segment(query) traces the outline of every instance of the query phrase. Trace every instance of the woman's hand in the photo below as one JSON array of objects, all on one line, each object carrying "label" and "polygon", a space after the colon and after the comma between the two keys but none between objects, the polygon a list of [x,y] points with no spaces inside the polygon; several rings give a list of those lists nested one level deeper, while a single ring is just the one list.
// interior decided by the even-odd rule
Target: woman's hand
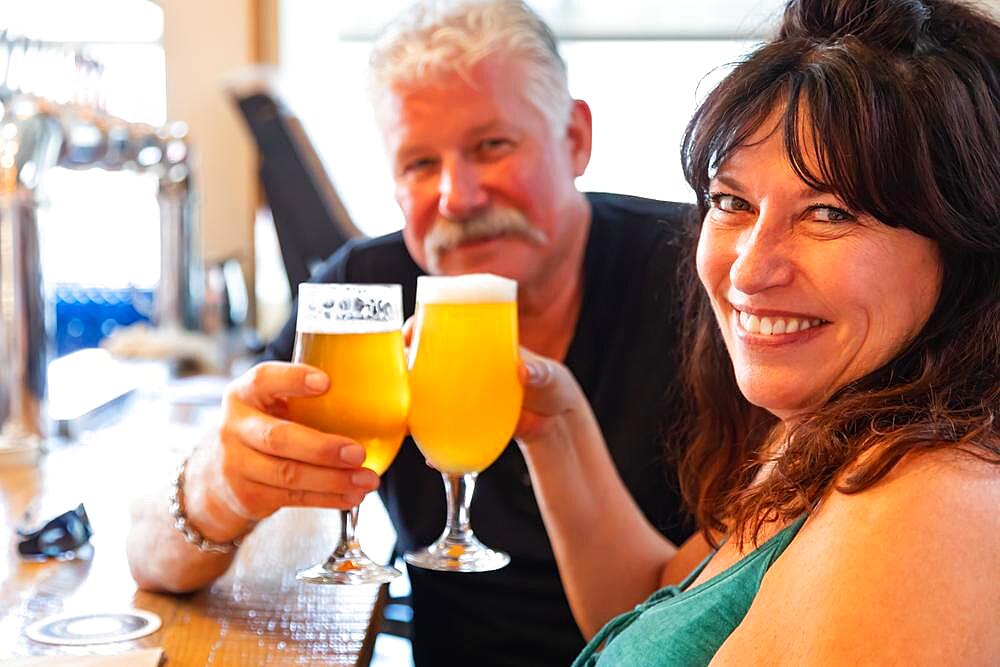
[{"label": "woman's hand", "polygon": [[567,443],[571,438],[574,430],[585,426],[593,420],[590,407],[582,390],[569,370],[561,363],[534,353],[523,347],[519,350],[521,354],[521,376],[524,387],[524,399],[521,417],[514,436],[525,446],[532,447],[547,444]]},{"label": "woman's hand", "polygon": [[612,617],[634,606],[658,587],[661,572],[676,550],[648,523],[621,480],[586,397],[569,370],[562,364],[521,348],[522,376],[525,391],[521,417],[515,434],[531,475],[532,485],[559,568],[560,574],[573,614],[585,637],[590,637]]}]

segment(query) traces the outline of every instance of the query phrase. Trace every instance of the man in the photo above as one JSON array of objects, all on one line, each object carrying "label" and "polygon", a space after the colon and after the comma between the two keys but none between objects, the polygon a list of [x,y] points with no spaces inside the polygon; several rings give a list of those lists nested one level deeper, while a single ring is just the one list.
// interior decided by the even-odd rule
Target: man
[{"label": "man", "polygon": [[[664,415],[662,400],[673,378],[675,232],[670,222],[687,213],[687,206],[621,196],[580,193],[573,183],[590,162],[591,116],[587,104],[569,97],[564,66],[549,28],[520,1],[468,2],[443,10],[419,6],[389,27],[371,57],[374,103],[406,222],[402,233],[348,244],[314,274],[315,282],[401,282],[407,316],[413,312],[417,275],[489,272],[517,279],[520,343],[535,352],[566,361],[594,408],[620,474],[650,522],[678,544],[691,532],[681,518],[676,491],[664,474],[659,434]],[[477,533],[485,543],[512,555],[509,567],[486,574],[452,574],[409,568],[414,608],[414,655],[418,664],[569,664],[584,642],[571,616],[521,453],[514,443],[478,478],[473,508]],[[286,505],[350,508],[379,483],[373,472],[358,468],[364,454],[355,442],[281,421],[281,396],[318,394],[337,381],[300,366],[270,361],[233,382],[226,397],[223,423],[216,437],[192,455],[183,479],[186,521],[198,534],[192,539],[224,544],[252,530],[253,522]],[[143,587],[179,591],[203,587],[228,568],[232,554],[199,553],[171,524],[169,516],[140,510],[129,546],[134,574]],[[444,496],[439,473],[428,468],[413,443],[407,441],[378,486],[405,550],[431,544],[444,524]],[[272,359],[289,360],[294,336],[294,316],[270,349]],[[163,555],[150,562],[146,546],[156,540]]]}]

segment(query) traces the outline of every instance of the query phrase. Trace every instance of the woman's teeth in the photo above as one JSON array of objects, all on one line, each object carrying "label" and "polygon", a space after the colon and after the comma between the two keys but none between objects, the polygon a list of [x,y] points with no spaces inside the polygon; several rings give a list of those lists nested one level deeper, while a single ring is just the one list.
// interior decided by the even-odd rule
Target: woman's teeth
[{"label": "woman's teeth", "polygon": [[822,319],[788,318],[782,318],[766,316],[760,317],[740,311],[738,311],[740,326],[750,334],[772,335],[787,334],[800,332],[822,323]]}]

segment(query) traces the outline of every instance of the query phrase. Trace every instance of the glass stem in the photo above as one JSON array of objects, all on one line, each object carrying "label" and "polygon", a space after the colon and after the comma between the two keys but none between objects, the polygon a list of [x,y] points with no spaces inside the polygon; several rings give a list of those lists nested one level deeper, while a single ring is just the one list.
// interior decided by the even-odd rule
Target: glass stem
[{"label": "glass stem", "polygon": [[355,535],[355,530],[358,520],[359,506],[355,506],[349,510],[341,510],[341,521],[340,536],[335,555],[342,555],[350,551],[360,549],[359,545],[356,540]]},{"label": "glass stem", "polygon": [[476,485],[476,473],[456,474],[443,473],[447,502],[447,521],[448,539],[464,542],[473,534],[470,527],[469,508]]}]

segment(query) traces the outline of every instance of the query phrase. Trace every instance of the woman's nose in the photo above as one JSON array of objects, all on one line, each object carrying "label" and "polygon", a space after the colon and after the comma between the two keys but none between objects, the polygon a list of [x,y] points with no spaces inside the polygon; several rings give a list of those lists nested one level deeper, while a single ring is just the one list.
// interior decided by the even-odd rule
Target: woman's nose
[{"label": "woman's nose", "polygon": [[736,257],[730,268],[730,280],[733,287],[745,294],[757,293],[770,288],[787,285],[792,281],[794,273],[793,250],[791,240],[791,228],[786,219],[782,221],[776,211],[761,208],[757,221],[740,236],[736,250]]}]

